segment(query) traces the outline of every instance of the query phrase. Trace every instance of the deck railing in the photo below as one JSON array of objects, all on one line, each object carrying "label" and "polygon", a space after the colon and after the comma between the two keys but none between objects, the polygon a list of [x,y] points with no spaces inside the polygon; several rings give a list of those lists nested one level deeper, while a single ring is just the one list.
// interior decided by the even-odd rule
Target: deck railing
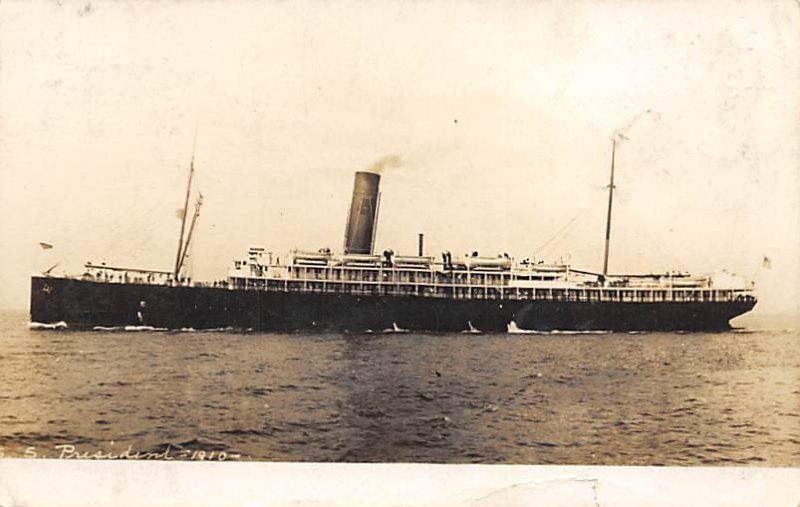
[{"label": "deck railing", "polygon": [[371,296],[376,295],[429,297],[434,298],[512,300],[589,302],[650,303],[657,302],[723,302],[755,300],[753,289],[676,288],[662,287],[623,287],[561,286],[528,288],[489,284],[474,284],[470,285],[455,283],[393,282],[366,280],[333,280],[320,278],[265,279],[261,278],[232,278],[232,287],[250,290],[260,290],[286,292],[329,293]]}]

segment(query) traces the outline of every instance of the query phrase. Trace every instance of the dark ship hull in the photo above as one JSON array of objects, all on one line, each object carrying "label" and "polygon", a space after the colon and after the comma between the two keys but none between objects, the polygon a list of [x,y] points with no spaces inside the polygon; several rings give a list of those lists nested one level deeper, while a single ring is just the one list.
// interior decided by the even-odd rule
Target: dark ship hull
[{"label": "dark ship hull", "polygon": [[99,327],[145,326],[170,330],[227,328],[268,332],[377,332],[401,328],[412,331],[459,332],[472,328],[487,332],[505,332],[512,321],[519,329],[540,331],[563,330],[656,331],[729,329],[729,320],[752,309],[755,299],[718,302],[630,302],[526,301],[490,299],[461,300],[412,296],[372,296],[326,293],[281,292],[205,287],[176,287],[163,285],[110,283],[65,278],[33,276],[31,284],[31,321],[38,323],[66,323],[69,328],[88,329]]}]

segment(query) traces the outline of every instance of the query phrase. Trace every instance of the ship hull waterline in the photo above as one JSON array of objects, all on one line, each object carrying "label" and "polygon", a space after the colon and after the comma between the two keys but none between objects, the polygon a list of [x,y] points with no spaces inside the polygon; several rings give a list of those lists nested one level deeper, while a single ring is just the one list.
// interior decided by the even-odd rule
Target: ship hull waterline
[{"label": "ship hull waterline", "polygon": [[486,332],[504,332],[512,322],[518,329],[541,331],[685,331],[730,329],[730,319],[752,310],[755,300],[719,302],[592,302],[539,300],[451,299],[414,296],[362,295],[333,293],[279,292],[208,287],[195,287],[99,282],[66,278],[33,276],[31,280],[30,322],[45,324],[63,322],[71,329],[86,329],[133,326],[173,330],[188,329],[228,329],[270,332],[343,332],[358,333],[400,329],[424,332],[457,332],[474,329]]},{"label": "ship hull waterline", "polygon": [[518,329],[542,331],[633,331],[720,330],[729,329],[731,319],[752,309],[755,301],[707,302],[658,302],[650,303],[504,300],[490,299],[463,300],[407,296],[372,296],[328,293],[278,292],[205,287],[174,287],[161,285],[109,283],[63,278],[34,276],[31,280],[31,322],[42,323],[65,322],[69,328],[82,329],[134,326],[173,330],[186,329],[228,329],[273,332],[343,332],[358,333],[400,329],[425,332],[457,332],[474,329],[486,332],[505,332],[512,321]]}]

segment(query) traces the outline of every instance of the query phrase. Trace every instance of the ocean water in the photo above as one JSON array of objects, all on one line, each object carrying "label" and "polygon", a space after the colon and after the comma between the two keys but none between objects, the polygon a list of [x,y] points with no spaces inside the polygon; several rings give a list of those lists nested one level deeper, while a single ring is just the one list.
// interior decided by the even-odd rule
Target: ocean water
[{"label": "ocean water", "polygon": [[800,466],[800,326],[796,320],[751,318],[746,329],[720,333],[568,334],[417,334],[331,335],[203,332],[112,332],[34,331],[27,329],[27,314],[0,313],[0,448],[4,456],[71,457],[134,455],[164,459],[381,462],[490,463],[640,465],[727,465]]}]

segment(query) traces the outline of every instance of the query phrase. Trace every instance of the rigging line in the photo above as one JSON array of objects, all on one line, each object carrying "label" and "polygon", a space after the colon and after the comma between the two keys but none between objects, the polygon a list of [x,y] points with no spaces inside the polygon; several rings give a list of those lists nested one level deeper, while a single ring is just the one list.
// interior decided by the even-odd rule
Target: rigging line
[{"label": "rigging line", "polygon": [[540,246],[534,250],[535,254],[538,254],[560,235],[564,232],[582,215],[584,211],[581,211],[573,217],[565,226],[560,229],[552,236]]},{"label": "rigging line", "polygon": [[588,205],[576,214],[565,226],[560,229],[543,244],[534,250],[534,255],[538,255],[552,242],[561,235],[563,234],[573,225],[588,211],[593,207],[594,207],[599,199],[598,197]]},{"label": "rigging line", "polygon": [[[122,233],[118,234],[114,240],[101,253],[100,258],[104,258],[124,239],[129,237],[131,232],[145,228],[143,226],[150,223],[150,219],[158,207],[163,204],[165,195],[173,190],[174,185],[165,185],[158,197],[153,203],[138,220],[132,222]],[[186,171],[182,171],[179,176],[183,179]],[[179,178],[176,176],[173,182],[177,184]]]},{"label": "rigging line", "polygon": [[566,239],[573,233],[585,215],[582,215],[573,222],[565,227],[562,234],[556,238],[552,238],[555,240],[548,246],[544,247],[539,251],[537,252],[537,256],[542,256],[551,255],[557,248],[561,246]]},{"label": "rigging line", "polygon": [[[767,271],[772,269],[772,257],[761,253],[762,259],[756,264],[754,268],[749,270],[749,275],[745,275],[746,281],[751,283],[755,282],[757,277],[767,276]],[[744,269],[744,266],[741,267]]]},{"label": "rigging line", "polygon": [[589,210],[595,207],[595,203],[582,210],[575,216],[563,227],[546,242],[536,251],[536,255],[544,255],[550,253],[573,233],[586,215]]},{"label": "rigging line", "polygon": [[[571,251],[570,244],[575,245],[574,237],[585,238],[592,236],[592,232],[596,232],[597,224],[588,224],[584,219],[585,215],[579,219],[560,237],[547,248],[542,251],[540,255],[544,258],[554,258],[558,253],[571,255]],[[586,231],[587,227],[591,227],[591,232]],[[567,247],[563,247],[566,243]]]}]

